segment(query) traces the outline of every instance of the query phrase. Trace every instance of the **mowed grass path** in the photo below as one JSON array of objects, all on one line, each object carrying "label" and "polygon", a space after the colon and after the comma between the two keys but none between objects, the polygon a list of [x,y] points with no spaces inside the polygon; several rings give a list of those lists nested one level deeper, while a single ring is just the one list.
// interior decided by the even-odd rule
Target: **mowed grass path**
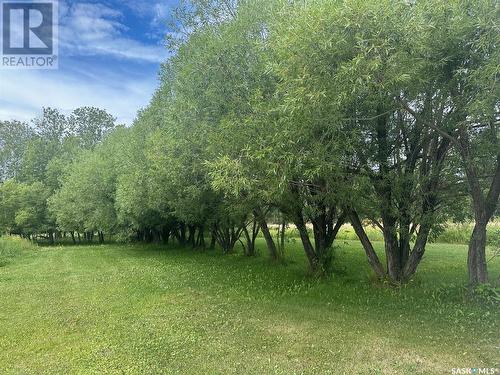
[{"label": "mowed grass path", "polygon": [[[216,253],[151,246],[114,245],[63,247],[38,247],[0,268],[0,374],[269,374],[447,374],[455,367],[500,367],[500,318],[498,309],[464,301],[462,287],[466,281],[466,246],[436,244],[430,245],[415,280],[404,288],[392,288],[371,283],[369,270],[359,242],[341,242],[336,256],[334,276],[318,282],[305,274],[305,259],[297,244],[289,244],[286,266],[269,264],[264,255],[256,258],[245,258],[239,254],[223,256]],[[491,274],[498,277],[500,265],[497,259],[490,266]]]}]

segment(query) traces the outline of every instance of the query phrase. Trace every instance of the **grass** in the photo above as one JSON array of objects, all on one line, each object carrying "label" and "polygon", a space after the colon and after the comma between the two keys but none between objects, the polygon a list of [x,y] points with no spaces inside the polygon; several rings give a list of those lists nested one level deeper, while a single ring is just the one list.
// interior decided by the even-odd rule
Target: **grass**
[{"label": "grass", "polygon": [[[468,244],[473,230],[474,224],[469,222],[465,223],[446,223],[439,226],[432,231],[429,240],[431,242],[437,243],[460,244]],[[497,220],[489,223],[487,230],[488,234],[488,243],[492,244],[498,242],[500,237],[500,222]],[[344,224],[337,235],[336,238],[340,240],[350,240],[354,241],[358,240],[357,236],[353,228],[350,224]],[[383,241],[383,235],[381,230],[375,226],[366,223],[365,227],[365,231],[368,237],[372,241]],[[289,227],[286,231],[287,236],[292,238],[299,237],[299,232],[293,227]],[[276,229],[273,229],[273,233],[276,238]],[[312,228],[309,228],[310,234],[312,237]]]},{"label": "grass", "polygon": [[17,258],[25,254],[29,250],[33,249],[33,245],[28,242],[16,237],[0,237],[0,267],[4,267],[13,261]]},{"label": "grass", "polygon": [[[445,374],[458,367],[499,367],[500,321],[498,307],[478,304],[467,300],[462,286],[466,283],[466,247],[461,245],[430,244],[415,280],[403,288],[391,288],[371,282],[371,274],[359,244],[355,241],[340,241],[336,253],[334,274],[326,280],[312,280],[304,273],[306,262],[298,243],[288,242],[286,265],[270,265],[265,256],[245,258],[238,254],[223,256],[215,252],[204,252],[158,246],[122,245],[45,247],[29,249],[0,269],[0,374],[7,374],[281,374]],[[490,265],[491,276],[500,274],[500,262],[496,258]],[[382,243],[375,244],[381,251]]]}]

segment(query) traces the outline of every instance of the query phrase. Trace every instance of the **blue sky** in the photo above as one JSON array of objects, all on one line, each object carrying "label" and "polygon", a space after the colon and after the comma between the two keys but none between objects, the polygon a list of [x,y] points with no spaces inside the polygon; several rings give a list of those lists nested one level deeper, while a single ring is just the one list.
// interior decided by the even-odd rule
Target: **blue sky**
[{"label": "blue sky", "polygon": [[168,52],[164,45],[164,35],[168,30],[166,24],[172,9],[176,6],[177,0],[111,0],[91,1],[59,0],[59,68],[55,70],[0,70],[0,120],[17,119],[26,121],[38,115],[43,106],[55,107],[65,112],[84,105],[98,106],[107,110],[117,118],[119,122],[128,124],[132,122],[138,109],[147,105],[157,85],[157,75],[160,63],[168,58]]}]

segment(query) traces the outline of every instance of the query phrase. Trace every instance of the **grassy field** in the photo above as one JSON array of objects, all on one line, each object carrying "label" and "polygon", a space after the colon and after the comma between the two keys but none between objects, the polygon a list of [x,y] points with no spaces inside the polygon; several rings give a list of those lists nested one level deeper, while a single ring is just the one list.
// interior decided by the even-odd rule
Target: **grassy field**
[{"label": "grassy field", "polygon": [[[439,243],[462,244],[468,244],[474,227],[474,223],[446,223],[439,226],[432,231],[429,240],[431,242]],[[494,220],[488,224],[487,233],[488,231],[488,243],[492,245],[497,245],[500,241],[500,220]],[[350,224],[346,223],[341,228],[336,237],[338,240],[358,240],[357,236],[354,230]],[[368,238],[372,241],[383,241],[383,235],[380,229],[367,223],[364,228]],[[287,237],[299,237],[299,233],[292,224],[286,231]],[[277,224],[272,226],[275,237]],[[312,233],[312,229],[310,226],[308,230]]]},{"label": "grassy field", "polygon": [[[0,247],[20,249],[17,257],[11,257],[0,266],[0,374],[302,374],[448,374],[456,367],[500,367],[500,315],[497,307],[469,301],[462,286],[466,283],[466,247],[461,245],[431,244],[413,282],[403,288],[393,288],[374,283],[359,243],[355,241],[340,241],[336,254],[334,275],[325,280],[310,279],[305,272],[305,259],[297,243],[289,243],[286,265],[270,265],[265,257],[245,258],[238,254],[223,256],[215,252],[204,252],[155,246],[116,245],[31,248],[12,240],[0,240]],[[500,262],[496,259],[490,263],[490,275],[499,277]]]}]

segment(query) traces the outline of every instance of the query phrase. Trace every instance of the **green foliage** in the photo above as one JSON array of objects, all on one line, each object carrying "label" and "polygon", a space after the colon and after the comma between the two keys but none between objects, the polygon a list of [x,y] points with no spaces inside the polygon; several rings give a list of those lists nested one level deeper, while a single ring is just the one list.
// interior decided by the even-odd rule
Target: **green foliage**
[{"label": "green foliage", "polygon": [[[17,122],[2,122],[0,129],[0,182],[0,205],[2,213],[0,217],[0,232],[17,233],[26,236],[47,234],[50,239],[57,230],[55,219],[55,210],[49,213],[48,204],[54,201],[54,192],[60,188],[65,175],[71,171],[73,161],[86,149],[91,149],[101,142],[115,126],[113,117],[102,110],[95,108],[83,107],[75,110],[67,117],[54,108],[44,108],[40,117],[34,119],[31,126]],[[82,221],[66,204],[66,210],[59,213],[62,230],[74,230],[74,228],[82,228]],[[108,208],[101,206],[95,210],[95,215],[113,220]],[[74,202],[81,202],[85,197],[73,197]],[[91,221],[91,226],[96,227],[95,220]],[[9,180],[2,181],[5,177],[13,177]],[[102,158],[98,157],[101,162],[108,165]],[[102,183],[109,184],[109,180]],[[108,223],[105,227],[110,228]]]},{"label": "green foliage", "polygon": [[46,187],[41,182],[35,182],[29,185],[21,184],[17,197],[19,205],[15,215],[15,221],[16,227],[21,229],[23,233],[27,234],[46,233],[52,229],[52,219],[48,216],[47,205],[47,200],[50,194]]},{"label": "green foliage", "polygon": [[[115,197],[116,173],[112,159],[112,154],[107,154],[100,148],[97,152],[82,154],[80,159],[73,164],[71,170],[64,178],[62,188],[49,199],[50,207],[60,228],[67,231],[104,231],[108,233],[112,233],[116,225]],[[112,149],[106,151],[112,152]]]},{"label": "green foliage", "polygon": [[45,233],[52,228],[52,221],[47,210],[47,200],[50,194],[46,187],[41,182],[35,182],[31,184],[25,183],[19,183],[12,180],[8,180],[0,186],[0,205],[2,208],[2,212],[0,216],[0,233],[5,232],[29,235]]},{"label": "green foliage", "polygon": [[73,136],[77,139],[81,148],[86,149],[92,149],[104,139],[115,127],[116,118],[109,114],[104,110],[94,107],[82,107],[74,110],[68,118],[69,127]]},{"label": "green foliage", "polygon": [[[354,230],[351,225],[344,225],[339,232],[337,238],[340,240],[357,240],[358,238]],[[370,241],[383,241],[384,239],[383,235],[380,229],[372,225],[366,225],[364,228],[367,235]]]},{"label": "green foliage", "polygon": [[14,178],[19,174],[24,153],[30,138],[32,137],[33,133],[29,126],[27,124],[17,121],[0,121],[0,182],[10,178]]},{"label": "green foliage", "polygon": [[[471,221],[471,208],[491,183],[495,166],[491,161],[499,153],[495,118],[498,99],[497,7],[489,0],[376,1],[196,0],[182,2],[173,14],[169,44],[173,55],[161,66],[159,86],[148,106],[140,111],[131,128],[115,127],[115,118],[99,108],[81,107],[66,115],[53,108],[44,108],[40,117],[32,121],[32,128],[18,122],[4,122],[0,134],[0,179],[14,178],[0,189],[4,210],[1,219],[2,230],[24,234],[61,231],[77,232],[99,232],[131,238],[166,241],[172,236],[182,243],[197,232],[199,246],[204,246],[204,235],[210,233],[221,242],[223,232],[238,235],[253,218],[264,228],[269,212],[302,231],[299,236],[312,268],[327,266],[338,226],[357,216],[376,225],[359,229],[366,235],[365,250],[370,255],[370,241],[386,240],[386,256],[398,260],[386,262],[396,269],[385,269],[375,253],[372,264],[380,263],[379,276],[387,272],[395,281],[410,279],[423,256],[428,241],[464,241],[468,228],[445,227],[449,221]],[[355,239],[354,230],[346,226],[337,233],[337,240]],[[274,234],[265,241],[272,255]],[[467,144],[467,158],[455,143]],[[470,169],[480,182],[469,183]]]},{"label": "green foliage", "polygon": [[[446,243],[467,244],[473,231],[474,223],[444,223],[431,237],[432,242],[442,243]],[[491,222],[487,228],[487,244],[494,246],[498,241],[499,226],[498,222]]]}]

